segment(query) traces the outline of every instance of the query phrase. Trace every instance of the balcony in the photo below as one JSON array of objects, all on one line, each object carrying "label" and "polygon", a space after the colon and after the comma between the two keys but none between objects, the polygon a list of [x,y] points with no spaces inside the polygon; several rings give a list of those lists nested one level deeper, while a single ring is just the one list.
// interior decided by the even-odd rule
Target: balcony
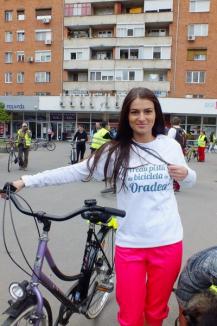
[{"label": "balcony", "polygon": [[73,90],[77,89],[91,91],[97,91],[95,90],[102,91],[129,91],[131,88],[136,87],[145,87],[149,88],[154,91],[158,91],[169,92],[170,90],[170,82],[168,81],[150,81],[146,80],[146,81],[100,81],[78,82],[70,82],[64,81],[63,84],[63,88],[66,90]]},{"label": "balcony", "polygon": [[63,66],[64,70],[80,70],[84,69],[89,70],[93,70],[95,69],[100,70],[109,69],[107,70],[122,69],[152,69],[150,70],[157,69],[167,69],[165,70],[171,69],[171,60],[160,60],[162,59],[156,60],[143,60],[145,59],[132,60],[128,59],[124,60],[118,59],[120,60],[105,60],[91,60],[65,60]]}]

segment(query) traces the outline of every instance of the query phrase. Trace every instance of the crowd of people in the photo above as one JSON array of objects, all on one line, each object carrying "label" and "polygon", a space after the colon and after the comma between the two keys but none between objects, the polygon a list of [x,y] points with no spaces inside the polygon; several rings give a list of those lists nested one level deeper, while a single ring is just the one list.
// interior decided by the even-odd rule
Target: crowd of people
[{"label": "crowd of people", "polygon": [[[93,131],[90,148],[92,154],[85,160],[86,143],[89,137],[81,124],[72,139],[76,141],[77,157],[77,163],[57,169],[44,171],[35,175],[25,175],[12,183],[19,192],[22,188],[37,187],[77,182],[93,176],[96,180],[104,180],[116,186],[117,207],[126,211],[126,218],[118,220],[118,228],[116,236],[115,262],[116,270],[116,296],[119,307],[118,320],[120,326],[161,326],[169,314],[168,302],[181,268],[183,249],[183,228],[174,191],[179,191],[180,187],[192,187],[196,182],[196,172],[187,165],[184,155],[184,148],[186,144],[186,134],[180,126],[180,120],[177,116],[171,121],[172,125],[166,136],[163,113],[158,99],[153,92],[145,88],[132,88],[124,100],[120,114],[118,129],[111,132],[107,122],[97,122]],[[217,247],[200,252],[191,258],[180,275],[176,294],[180,309],[179,325],[215,326],[212,320],[216,314],[217,301],[216,296],[217,290],[212,286],[217,284],[216,256]],[[18,137],[25,140],[22,150],[26,156],[21,166],[27,167],[28,158],[26,149],[29,145],[30,132],[24,123]],[[198,140],[198,147],[199,161],[205,162],[205,148],[208,142],[205,132],[201,130]],[[212,309],[202,309],[198,303],[203,298],[204,306],[209,305]],[[210,142],[210,147],[215,143],[214,133]],[[200,323],[207,318],[210,323]],[[23,141],[19,143],[20,152]],[[215,296],[213,300],[209,301],[211,296]]]}]

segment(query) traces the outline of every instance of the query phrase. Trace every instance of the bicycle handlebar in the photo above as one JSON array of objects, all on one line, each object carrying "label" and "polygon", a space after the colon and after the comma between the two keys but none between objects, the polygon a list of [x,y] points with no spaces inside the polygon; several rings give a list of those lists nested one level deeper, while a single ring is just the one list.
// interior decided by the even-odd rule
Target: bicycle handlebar
[{"label": "bicycle handlebar", "polygon": [[17,198],[14,192],[16,189],[13,185],[9,184],[6,184],[1,192],[1,193],[5,193],[19,211],[25,215],[35,217],[40,220],[45,219],[52,221],[60,222],[68,220],[75,217],[75,216],[83,214],[81,215],[84,219],[86,215],[82,213],[88,212],[93,213],[99,212],[107,214],[111,216],[113,215],[121,217],[125,217],[126,213],[124,210],[120,210],[115,208],[108,207],[104,207],[96,205],[96,200],[87,200],[86,199],[85,204],[82,208],[75,211],[62,216],[59,216],[51,214],[47,214],[47,213],[42,211],[38,211],[36,212],[25,209]]}]

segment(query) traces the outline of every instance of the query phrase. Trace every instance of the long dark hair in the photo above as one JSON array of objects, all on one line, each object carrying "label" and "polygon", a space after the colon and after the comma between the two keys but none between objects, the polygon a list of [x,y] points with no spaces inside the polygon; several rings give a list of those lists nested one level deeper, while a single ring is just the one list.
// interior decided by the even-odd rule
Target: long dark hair
[{"label": "long dark hair", "polygon": [[92,176],[100,158],[102,154],[106,152],[107,156],[104,168],[104,177],[106,181],[108,178],[108,169],[110,160],[113,153],[115,159],[114,161],[113,170],[110,181],[111,183],[116,184],[117,179],[119,174],[122,173],[123,179],[122,186],[125,186],[125,182],[127,171],[129,164],[129,160],[131,143],[133,136],[133,131],[129,124],[129,113],[132,102],[137,98],[150,100],[154,104],[155,114],[156,116],[154,125],[152,129],[152,135],[155,137],[160,134],[165,134],[165,126],[164,119],[161,107],[159,102],[157,98],[154,93],[150,89],[140,87],[131,89],[125,98],[121,110],[116,140],[111,141],[107,143],[94,153],[94,158],[93,163],[90,167],[90,160],[91,156],[88,161],[88,165],[90,170],[90,176]]}]

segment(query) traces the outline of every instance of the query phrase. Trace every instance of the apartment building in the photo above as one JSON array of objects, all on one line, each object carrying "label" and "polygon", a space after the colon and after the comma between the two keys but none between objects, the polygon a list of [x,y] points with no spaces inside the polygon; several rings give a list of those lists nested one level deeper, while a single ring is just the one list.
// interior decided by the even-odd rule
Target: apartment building
[{"label": "apartment building", "polygon": [[114,1],[108,0],[104,1],[94,0],[85,1],[65,0],[64,21],[65,30],[64,37],[64,64],[63,91],[65,95],[77,95],[81,94],[98,95],[125,95],[130,88],[137,86],[144,86],[150,88],[159,96],[167,96],[170,90],[171,52],[172,42],[172,38],[170,30],[173,22],[173,0],[158,1],[154,0],[128,0]]},{"label": "apartment building", "polygon": [[216,37],[217,27],[216,22],[217,10],[216,1],[212,0],[183,0],[179,1],[174,1],[174,21],[172,26],[173,46],[172,57],[171,82],[169,96],[174,97],[199,98],[217,98],[216,86],[217,78],[216,50],[217,52]]},{"label": "apartment building", "polygon": [[25,0],[20,1],[14,0],[1,0],[1,9],[0,40],[1,44],[0,51],[0,80],[1,86],[0,91],[0,95],[11,96],[28,96],[59,95],[62,91],[62,52],[63,30],[63,1],[51,0],[44,1],[40,0],[33,1]]},{"label": "apartment building", "polygon": [[35,137],[43,137],[48,127],[51,126],[57,139],[61,139],[63,132],[69,139],[80,122],[90,132],[94,123],[102,119],[107,119],[112,125],[117,123],[122,101],[127,92],[133,87],[141,86],[151,88],[161,101],[167,122],[174,113],[182,118],[182,124],[185,129],[197,133],[202,127],[208,132],[217,131],[217,96],[215,88],[217,77],[215,54],[216,50],[216,20],[217,8],[213,0],[64,0],[35,1],[33,6],[24,0],[22,9],[15,0],[3,0],[4,22],[1,27],[2,48],[1,53],[1,87],[0,95],[39,95],[31,98],[11,97],[1,98],[9,111],[13,112],[13,120],[7,131],[12,134],[22,120],[28,120]]}]

